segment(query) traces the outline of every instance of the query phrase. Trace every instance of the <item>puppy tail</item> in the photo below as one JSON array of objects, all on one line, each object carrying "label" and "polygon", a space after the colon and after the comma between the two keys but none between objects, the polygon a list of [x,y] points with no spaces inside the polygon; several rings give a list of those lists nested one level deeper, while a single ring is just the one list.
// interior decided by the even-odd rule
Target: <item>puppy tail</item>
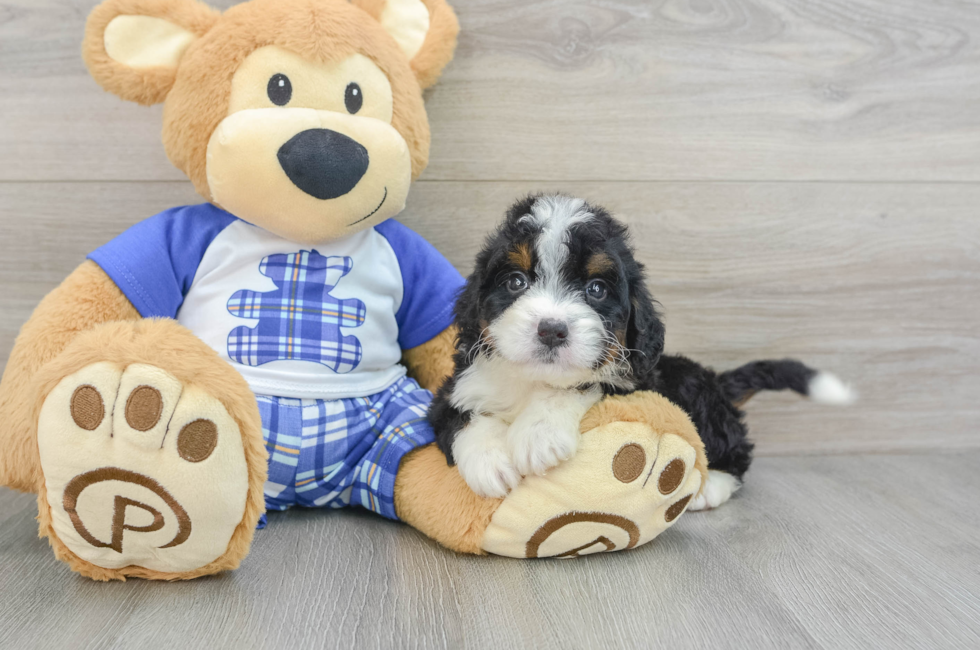
[{"label": "puppy tail", "polygon": [[811,368],[799,361],[790,359],[755,361],[722,373],[718,377],[719,383],[725,396],[739,408],[760,390],[782,390],[789,389],[818,403],[841,405],[852,404],[857,398],[857,394],[851,387],[833,374]]}]

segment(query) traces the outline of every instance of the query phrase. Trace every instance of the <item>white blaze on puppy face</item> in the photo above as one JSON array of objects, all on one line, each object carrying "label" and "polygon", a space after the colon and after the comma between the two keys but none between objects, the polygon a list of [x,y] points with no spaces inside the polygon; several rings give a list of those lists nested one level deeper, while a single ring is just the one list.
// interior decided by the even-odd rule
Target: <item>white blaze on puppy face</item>
[{"label": "white blaze on puppy face", "polygon": [[[580,298],[563,293],[556,294],[549,291],[548,287],[534,286],[490,325],[489,330],[497,351],[508,360],[517,363],[534,365],[541,375],[557,379],[566,376],[573,382],[584,381],[592,374],[594,364],[605,354],[603,325],[597,314]],[[547,348],[539,339],[538,333],[539,323],[545,319],[554,319],[566,323],[568,327],[567,344],[553,349]]]},{"label": "white blaze on puppy face", "polygon": [[560,280],[561,271],[568,258],[569,253],[568,244],[571,229],[578,224],[584,223],[593,218],[593,214],[588,211],[583,200],[564,196],[546,196],[538,199],[531,208],[531,213],[521,219],[539,226],[542,229],[535,242],[535,251],[538,256],[538,271],[545,282],[556,282]]},{"label": "white blaze on puppy face", "polygon": [[[541,229],[534,242],[536,258],[535,276],[530,288],[490,325],[489,332],[499,353],[509,361],[530,366],[530,370],[537,378],[572,384],[588,380],[593,373],[593,368],[606,354],[605,331],[601,318],[587,302],[582,290],[569,286],[563,272],[569,260],[569,240],[572,228],[593,218],[582,200],[561,196],[547,196],[537,199],[528,215],[522,218]],[[538,334],[539,324],[547,318],[567,324],[568,331],[565,344],[551,349],[542,343]]]}]

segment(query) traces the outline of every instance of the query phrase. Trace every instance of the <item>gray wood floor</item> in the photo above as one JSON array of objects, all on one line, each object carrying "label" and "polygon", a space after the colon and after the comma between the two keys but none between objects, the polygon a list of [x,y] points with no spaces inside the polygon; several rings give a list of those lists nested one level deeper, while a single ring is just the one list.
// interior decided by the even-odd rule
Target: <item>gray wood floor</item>
[{"label": "gray wood floor", "polygon": [[980,648],[979,546],[976,495],[980,489],[980,451],[959,454],[760,458],[745,488],[725,507],[705,513],[689,513],[656,541],[632,551],[569,561],[461,557],[443,549],[410,528],[365,513],[293,511],[273,516],[240,570],[224,576],[173,585],[141,582],[97,584],[68,572],[35,535],[33,498],[0,492],[0,618],[5,648],[185,647],[283,648],[522,647],[559,648]]},{"label": "gray wood floor", "polygon": [[[606,204],[629,222],[668,322],[668,347],[722,368],[760,357],[798,356],[854,381],[863,399],[851,409],[824,409],[785,395],[765,395],[750,403],[749,417],[759,456],[747,486],[732,503],[712,513],[686,516],[660,540],[636,551],[566,563],[456,557],[410,530],[361,513],[289,512],[258,535],[254,552],[233,575],[185,584],[95,584],[68,573],[37,538],[32,498],[0,489],[0,647],[403,647],[980,647],[980,505],[980,404],[980,5],[974,0],[538,0],[453,0],[463,25],[457,57],[427,99],[433,136],[430,166],[413,190],[403,221],[426,236],[466,273],[482,237],[518,194],[559,188]],[[159,140],[160,109],[128,105],[98,89],[78,56],[84,20],[96,0],[0,0],[0,365],[34,305],[94,248],[137,221],[167,207],[200,200],[164,156]]]}]

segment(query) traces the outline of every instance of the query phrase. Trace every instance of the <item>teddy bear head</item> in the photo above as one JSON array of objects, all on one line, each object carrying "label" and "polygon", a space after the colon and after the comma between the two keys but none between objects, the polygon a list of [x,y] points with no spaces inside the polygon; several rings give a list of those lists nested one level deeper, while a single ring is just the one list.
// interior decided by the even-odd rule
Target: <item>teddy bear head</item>
[{"label": "teddy bear head", "polygon": [[171,162],[188,176],[201,196],[244,220],[293,241],[312,244],[347,236],[391,217],[403,209],[410,185],[427,164],[430,134],[421,91],[435,82],[454,51],[458,24],[450,7],[440,0],[250,0],[220,13],[194,0],[106,0],[89,15],[82,52],[90,73],[103,88],[125,99],[146,105],[164,102],[162,143]]}]

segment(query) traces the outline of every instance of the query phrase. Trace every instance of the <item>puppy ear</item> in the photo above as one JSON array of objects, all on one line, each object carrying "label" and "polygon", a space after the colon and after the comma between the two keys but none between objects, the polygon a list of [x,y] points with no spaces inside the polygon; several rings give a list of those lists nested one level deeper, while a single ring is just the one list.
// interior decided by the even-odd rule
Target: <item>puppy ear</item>
[{"label": "puppy ear", "polygon": [[458,331],[457,336],[458,349],[468,354],[471,348],[479,343],[484,328],[480,324],[479,312],[480,296],[480,288],[482,281],[482,275],[479,270],[479,261],[478,266],[467,279],[466,283],[458,297],[455,306],[455,322]]},{"label": "puppy ear", "polygon": [[630,313],[626,332],[627,348],[631,351],[629,357],[634,376],[642,378],[652,372],[663,351],[665,335],[665,328],[654,306],[653,301],[641,278],[637,279],[630,285]]},{"label": "puppy ear", "polygon": [[394,39],[408,58],[420,85],[424,89],[433,85],[438,79],[443,69],[453,57],[459,27],[457,19],[451,7],[443,0],[352,0],[352,3],[360,7],[376,18]]},{"label": "puppy ear", "polygon": [[194,0],[107,0],[95,8],[89,16],[82,48],[83,58],[93,78],[106,90],[124,99],[146,105],[162,102],[173,85],[179,63],[188,46],[208,31],[219,18],[218,12]]}]

